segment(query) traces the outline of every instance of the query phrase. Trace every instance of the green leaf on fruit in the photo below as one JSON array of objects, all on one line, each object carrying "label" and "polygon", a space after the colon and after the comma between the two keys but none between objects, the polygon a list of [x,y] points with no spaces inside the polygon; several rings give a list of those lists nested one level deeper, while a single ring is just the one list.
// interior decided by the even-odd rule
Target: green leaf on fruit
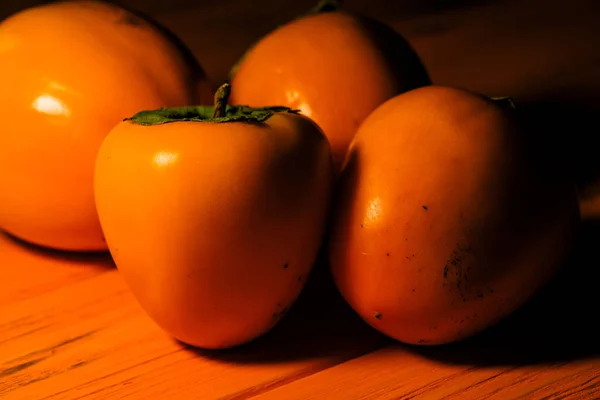
[{"label": "green leaf on fruit", "polygon": [[259,123],[264,122],[276,113],[287,113],[298,114],[300,110],[296,110],[281,106],[259,107],[253,107],[242,105],[227,105],[225,112],[225,116],[221,117],[213,118],[214,106],[191,106],[171,108],[162,108],[155,110],[149,110],[138,112],[134,116],[123,119],[133,123],[146,126],[177,122],[208,122],[217,123],[236,122]]}]

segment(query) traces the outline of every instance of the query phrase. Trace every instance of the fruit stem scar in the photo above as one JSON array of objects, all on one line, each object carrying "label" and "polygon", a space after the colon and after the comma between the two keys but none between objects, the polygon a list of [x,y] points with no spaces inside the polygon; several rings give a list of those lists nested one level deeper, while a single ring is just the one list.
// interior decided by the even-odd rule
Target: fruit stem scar
[{"label": "fruit stem scar", "polygon": [[227,104],[231,91],[231,86],[229,83],[225,83],[219,87],[216,92],[214,96],[214,107],[213,118],[220,118],[225,117],[226,113],[226,108]]}]

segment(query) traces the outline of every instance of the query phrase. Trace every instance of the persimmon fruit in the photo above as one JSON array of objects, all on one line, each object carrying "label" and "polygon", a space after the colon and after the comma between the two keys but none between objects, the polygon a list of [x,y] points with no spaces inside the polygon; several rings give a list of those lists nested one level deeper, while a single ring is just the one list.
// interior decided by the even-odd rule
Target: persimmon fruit
[{"label": "persimmon fruit", "polygon": [[225,106],[228,85],[224,84],[217,93],[215,106],[160,109],[138,113],[115,127],[106,138],[99,151],[95,170],[95,196],[99,217],[111,253],[118,269],[145,311],[167,332],[181,341],[202,348],[228,348],[248,342],[270,330],[295,301],[304,286],[322,243],[333,190],[334,173],[329,143],[317,125],[309,119],[285,107],[252,108],[243,106]]},{"label": "persimmon fruit", "polygon": [[[348,146],[359,125],[374,109],[386,100],[404,91],[428,84],[429,80],[426,70],[409,44],[401,35],[380,21],[332,7],[322,9],[281,26],[256,42],[246,53],[231,72],[232,89],[231,102],[256,106],[279,104],[300,110],[320,126],[330,142],[335,165],[339,170]],[[324,6],[336,2],[325,1]]]},{"label": "persimmon fruit", "polygon": [[338,183],[328,246],[332,274],[341,294],[363,319],[379,331],[402,342],[413,344],[436,345],[464,339],[491,326],[515,310],[552,277],[570,251],[579,221],[576,187],[536,146],[525,132],[519,131],[513,111],[486,97],[457,88],[429,86],[399,95],[382,104],[366,119],[351,144]]},{"label": "persimmon fruit", "polygon": [[88,0],[59,2],[30,8],[13,15],[0,23],[0,70],[5,78],[0,96],[0,107],[5,116],[0,123],[0,229],[29,242],[56,249],[78,251],[102,251],[106,248],[94,204],[93,187],[93,169],[97,151],[103,139],[116,124],[138,110],[212,102],[212,88],[201,67],[188,50],[174,35],[151,20],[109,3]]}]

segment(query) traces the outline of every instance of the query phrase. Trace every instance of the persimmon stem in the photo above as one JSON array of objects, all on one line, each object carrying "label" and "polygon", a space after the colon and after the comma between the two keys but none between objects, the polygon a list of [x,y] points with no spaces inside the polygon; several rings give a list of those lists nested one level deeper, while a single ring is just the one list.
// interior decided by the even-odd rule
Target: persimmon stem
[{"label": "persimmon stem", "polygon": [[496,104],[503,108],[512,110],[513,112],[516,108],[515,103],[511,97],[490,97],[490,101],[491,100]]},{"label": "persimmon stem", "polygon": [[226,116],[226,108],[228,100],[230,95],[231,90],[231,86],[229,83],[225,83],[219,87],[214,96],[214,107],[213,118],[221,118]]},{"label": "persimmon stem", "polygon": [[309,14],[319,14],[317,13],[336,11],[340,9],[341,5],[341,0],[321,0],[310,12]]}]

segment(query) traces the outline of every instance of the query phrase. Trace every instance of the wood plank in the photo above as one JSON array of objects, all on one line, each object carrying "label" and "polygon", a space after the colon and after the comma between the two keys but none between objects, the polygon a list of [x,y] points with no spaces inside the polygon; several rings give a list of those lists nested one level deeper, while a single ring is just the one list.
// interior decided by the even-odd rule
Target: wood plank
[{"label": "wood plank", "polygon": [[319,373],[299,380],[256,397],[257,400],[282,399],[297,400],[324,399],[366,400],[371,399],[457,399],[472,400],[495,399],[499,400],[552,398],[587,399],[597,398],[600,394],[600,359],[539,365],[532,365],[512,367],[508,366],[473,366],[444,363],[429,359],[398,345],[386,348],[334,367]]},{"label": "wood plank", "polygon": [[[5,235],[0,233],[0,282],[2,282],[2,289],[0,293],[0,307],[36,296],[54,290],[60,286],[87,279],[111,270],[115,267],[107,255],[77,255],[41,250],[23,243],[16,245],[14,240]],[[28,251],[22,250],[24,246]]]},{"label": "wood plank", "polygon": [[318,269],[310,279],[308,289],[279,325],[268,335],[246,346],[220,352],[192,349],[168,337],[142,311],[118,273],[106,260],[65,258],[62,254],[37,250],[2,236],[0,243],[0,262],[3,282],[11,282],[10,290],[0,307],[0,399],[73,399],[81,397],[104,399],[114,396],[131,396],[135,398],[180,398],[186,395],[202,398],[242,398],[252,393],[259,393],[332,366],[382,347],[388,340],[371,330],[354,315],[339,297],[330,296],[331,288],[323,286],[325,269]]}]

